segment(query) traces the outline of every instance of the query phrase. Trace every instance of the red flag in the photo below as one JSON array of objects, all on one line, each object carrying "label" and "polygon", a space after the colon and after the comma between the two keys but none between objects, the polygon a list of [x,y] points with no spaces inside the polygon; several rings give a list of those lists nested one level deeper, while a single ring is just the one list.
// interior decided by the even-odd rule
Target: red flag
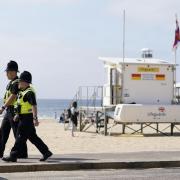
[{"label": "red flag", "polygon": [[180,43],[180,37],[179,26],[177,18],[176,21],[176,27],[175,34],[175,38],[173,46],[173,47],[175,50],[178,46],[179,41]]}]

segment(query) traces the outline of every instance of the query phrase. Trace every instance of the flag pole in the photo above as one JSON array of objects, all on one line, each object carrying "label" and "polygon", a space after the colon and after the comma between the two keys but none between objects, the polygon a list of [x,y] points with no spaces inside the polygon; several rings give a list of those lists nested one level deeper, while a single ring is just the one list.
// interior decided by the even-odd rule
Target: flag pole
[{"label": "flag pole", "polygon": [[174,61],[175,64],[174,69],[174,103],[176,103],[176,68],[177,54],[177,48],[175,48],[174,59],[175,63]]},{"label": "flag pole", "polygon": [[123,11],[123,65],[124,65],[125,51],[125,18],[126,14],[125,13],[125,8]]},{"label": "flag pole", "polygon": [[[176,103],[176,70],[177,56],[177,44],[174,50],[174,64],[175,62],[174,71],[174,103]],[[176,13],[175,15],[176,23],[178,22],[178,18]],[[175,25],[177,26],[177,24]],[[176,27],[176,28],[177,28],[178,27]]]},{"label": "flag pole", "polygon": [[123,88],[124,84],[124,73],[125,65],[124,67],[125,57],[125,23],[126,19],[125,18],[126,14],[125,13],[125,8],[123,11],[123,59],[122,68],[122,72],[121,79],[122,77],[121,84],[122,82],[121,87],[121,103],[125,102],[124,101],[123,95],[123,91],[124,87]]}]

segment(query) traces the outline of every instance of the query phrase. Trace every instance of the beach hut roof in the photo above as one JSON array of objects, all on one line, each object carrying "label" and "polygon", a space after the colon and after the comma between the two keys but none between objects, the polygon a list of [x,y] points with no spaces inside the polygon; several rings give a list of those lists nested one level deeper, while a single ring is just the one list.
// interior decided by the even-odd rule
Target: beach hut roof
[{"label": "beach hut roof", "polygon": [[125,63],[126,64],[147,64],[162,65],[174,65],[174,63],[170,63],[167,61],[158,59],[148,58],[124,58],[124,62],[123,63],[123,58],[113,57],[100,57],[98,58],[104,62],[104,63],[112,65],[116,65]]}]

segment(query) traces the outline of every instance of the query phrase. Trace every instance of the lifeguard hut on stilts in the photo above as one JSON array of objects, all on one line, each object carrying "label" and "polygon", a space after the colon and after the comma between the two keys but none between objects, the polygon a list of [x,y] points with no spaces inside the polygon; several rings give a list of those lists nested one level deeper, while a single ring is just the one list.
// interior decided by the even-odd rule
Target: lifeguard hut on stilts
[{"label": "lifeguard hut on stilts", "polygon": [[[149,127],[155,129],[158,133],[163,133],[163,131],[159,130],[159,123],[170,123],[171,130],[171,134],[173,134],[173,129],[176,125],[180,123],[180,107],[178,104],[178,100],[176,95],[174,95],[174,73],[176,65],[163,60],[153,58],[152,50],[145,48],[147,49],[142,49],[142,54],[141,58],[125,58],[124,60],[120,58],[110,58],[102,57],[98,58],[104,62],[104,66],[106,70],[108,78],[107,77],[108,82],[104,85],[104,89],[103,106],[110,106],[114,105],[116,106],[114,114],[114,122],[109,133],[111,133],[112,127],[118,124],[122,124],[123,128],[122,133],[125,133],[125,128],[130,128],[135,133],[141,132],[142,134],[144,128]],[[134,128],[127,126],[130,124],[140,124],[141,126],[138,130],[132,129]],[[153,123],[158,125],[156,127],[152,126]]]},{"label": "lifeguard hut on stilts", "polygon": [[[80,113],[79,117],[80,131],[85,131],[94,126],[98,134],[102,128],[105,135],[110,134],[116,125],[122,125],[122,134],[126,134],[126,129],[132,130],[132,134],[139,133],[144,133],[144,130],[148,127],[161,134],[168,135],[167,129],[170,129],[170,134],[173,135],[174,130],[180,131],[179,124],[180,126],[180,85],[176,84],[176,52],[175,55],[175,63],[170,63],[164,60],[153,58],[153,50],[146,48],[142,49],[140,58],[125,58],[125,12],[124,10],[123,40],[123,58],[103,57],[98,58],[104,63],[104,67],[106,71],[107,82],[102,86],[93,86],[79,87],[75,100],[79,102],[79,109]],[[160,128],[159,124],[163,124],[162,123],[167,125],[167,127]],[[137,129],[132,126],[136,124],[141,126]],[[109,119],[111,119],[113,123],[109,124]]]},{"label": "lifeguard hut on stilts", "polygon": [[[100,57],[98,58],[103,62],[107,78],[107,82],[102,86],[81,86],[78,91],[74,100],[78,100],[80,115],[79,117],[80,131],[87,131],[92,125],[97,133],[103,133],[106,135],[110,135],[115,125],[121,125],[122,129],[120,132],[125,135],[126,129],[131,130],[131,134],[144,133],[145,129],[150,128],[163,135],[168,135],[167,130],[169,129],[172,136],[175,129],[179,132],[180,118],[179,92],[180,88],[174,85],[174,76],[176,64],[167,62],[168,61],[153,58],[153,51],[147,48],[142,49],[140,58],[126,58]],[[163,129],[158,124],[164,124]]]}]

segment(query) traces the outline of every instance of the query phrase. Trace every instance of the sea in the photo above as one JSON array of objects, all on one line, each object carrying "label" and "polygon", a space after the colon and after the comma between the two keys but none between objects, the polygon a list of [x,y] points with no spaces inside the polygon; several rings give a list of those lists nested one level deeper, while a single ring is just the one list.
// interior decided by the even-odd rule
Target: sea
[{"label": "sea", "polygon": [[[39,99],[37,100],[38,108],[38,115],[39,119],[53,119],[57,120],[61,117],[60,116],[64,110],[69,108],[72,102],[72,100],[68,99]],[[81,106],[94,106],[94,102],[92,101],[81,100],[78,105]],[[100,100],[96,100],[95,106],[100,106],[101,102]],[[0,101],[0,105],[2,105],[2,98]],[[2,117],[1,115],[0,118]]]},{"label": "sea", "polygon": [[72,101],[73,100],[65,99],[39,99],[37,100],[38,108],[38,115],[40,119],[58,119],[64,110],[65,109],[69,108]]}]

